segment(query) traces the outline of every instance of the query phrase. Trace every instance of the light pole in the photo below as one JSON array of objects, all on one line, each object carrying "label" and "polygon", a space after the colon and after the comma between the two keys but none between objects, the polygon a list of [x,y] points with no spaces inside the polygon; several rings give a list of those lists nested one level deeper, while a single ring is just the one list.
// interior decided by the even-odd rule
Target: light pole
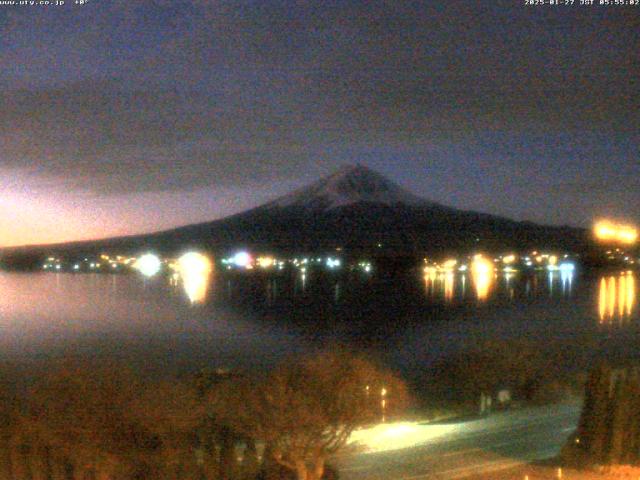
[{"label": "light pole", "polygon": [[386,398],[387,392],[386,388],[383,387],[381,390],[381,399],[382,419],[382,423],[385,423],[386,419]]}]

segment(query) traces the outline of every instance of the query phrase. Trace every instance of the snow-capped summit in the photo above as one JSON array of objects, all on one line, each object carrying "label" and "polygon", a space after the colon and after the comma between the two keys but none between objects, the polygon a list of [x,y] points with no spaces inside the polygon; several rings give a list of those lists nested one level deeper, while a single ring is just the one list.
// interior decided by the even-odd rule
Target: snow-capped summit
[{"label": "snow-capped summit", "polygon": [[404,189],[377,172],[359,164],[344,167],[332,174],[316,182],[277,199],[265,206],[270,207],[301,207],[328,210],[338,207],[360,203],[366,203],[381,204],[391,206],[399,205],[416,206],[425,206],[431,203]]}]

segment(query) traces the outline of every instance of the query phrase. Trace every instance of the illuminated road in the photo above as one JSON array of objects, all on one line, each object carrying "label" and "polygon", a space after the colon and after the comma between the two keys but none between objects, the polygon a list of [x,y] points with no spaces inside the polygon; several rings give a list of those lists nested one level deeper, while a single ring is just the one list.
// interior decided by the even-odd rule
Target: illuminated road
[{"label": "illuminated road", "polygon": [[520,409],[494,414],[488,417],[457,423],[433,425],[410,423],[381,426],[357,433],[364,452],[341,455],[334,463],[338,467],[341,480],[407,480],[463,478],[478,474],[497,471],[517,466],[533,460],[539,460],[556,456],[567,438],[576,427],[580,409],[578,404]]}]

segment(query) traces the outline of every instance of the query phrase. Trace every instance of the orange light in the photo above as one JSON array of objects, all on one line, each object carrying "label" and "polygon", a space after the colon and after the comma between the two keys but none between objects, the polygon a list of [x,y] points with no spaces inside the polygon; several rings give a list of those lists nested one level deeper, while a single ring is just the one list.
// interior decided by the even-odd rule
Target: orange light
[{"label": "orange light", "polygon": [[258,257],[256,261],[257,265],[262,268],[269,268],[275,265],[275,259],[272,257]]},{"label": "orange light", "polygon": [[516,260],[516,256],[512,254],[508,255],[503,258],[503,263],[508,265],[514,263]]},{"label": "orange light", "polygon": [[635,278],[633,274],[623,273],[619,277],[611,276],[607,278],[603,277],[600,281],[598,306],[600,321],[602,323],[606,321],[608,323],[615,319],[623,322],[631,316],[634,310],[635,299],[636,295]]},{"label": "orange light", "polygon": [[457,260],[453,259],[448,259],[450,260],[446,260],[443,264],[443,270],[446,271],[452,271],[456,265],[457,264]]},{"label": "orange light", "polygon": [[210,275],[212,271],[212,261],[206,256],[197,252],[189,252],[182,255],[178,261],[178,267],[185,291],[190,300],[193,304],[198,303],[202,303],[205,301],[210,281]]},{"label": "orange light", "polygon": [[478,299],[483,300],[487,298],[493,282],[494,274],[494,267],[492,262],[480,255],[475,255],[471,267],[472,277]]},{"label": "orange light", "polygon": [[631,245],[636,243],[638,239],[638,231],[635,226],[615,223],[608,220],[603,220],[596,223],[594,227],[594,234],[598,241],[619,243]]}]

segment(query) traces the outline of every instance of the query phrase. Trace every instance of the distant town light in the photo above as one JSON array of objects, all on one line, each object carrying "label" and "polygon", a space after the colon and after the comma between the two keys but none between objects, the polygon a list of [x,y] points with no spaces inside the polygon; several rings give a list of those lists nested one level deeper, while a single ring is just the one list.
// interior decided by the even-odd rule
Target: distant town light
[{"label": "distant town light", "polygon": [[251,263],[251,256],[248,252],[244,251],[240,251],[242,252],[237,252],[232,259],[232,261],[235,265],[239,267],[243,267],[247,268]]},{"label": "distant town light", "polygon": [[160,271],[162,265],[159,257],[154,254],[150,253],[143,255],[135,262],[134,266],[139,272],[148,277],[154,276],[156,274]]},{"label": "distant town light", "polygon": [[209,273],[211,270],[211,262],[207,256],[197,252],[187,252],[178,259],[177,265],[180,272],[182,275],[194,273],[198,274],[205,273]]},{"label": "distant town light", "polygon": [[336,268],[340,267],[341,263],[340,259],[336,259],[331,257],[328,257],[326,260],[326,264],[328,268]]},{"label": "distant town light", "polygon": [[443,270],[448,271],[452,271],[457,264],[457,260],[455,259],[447,259],[443,264]]},{"label": "distant town light", "polygon": [[514,263],[516,260],[516,256],[512,254],[503,257],[503,263],[508,265]]},{"label": "distant town light", "polygon": [[257,265],[262,268],[269,268],[275,265],[276,261],[273,257],[267,257],[258,257],[256,261]]},{"label": "distant town light", "polygon": [[631,245],[636,243],[638,239],[638,231],[635,226],[616,223],[608,220],[603,220],[596,223],[594,227],[594,232],[595,236],[599,241],[606,242],[613,242]]}]

